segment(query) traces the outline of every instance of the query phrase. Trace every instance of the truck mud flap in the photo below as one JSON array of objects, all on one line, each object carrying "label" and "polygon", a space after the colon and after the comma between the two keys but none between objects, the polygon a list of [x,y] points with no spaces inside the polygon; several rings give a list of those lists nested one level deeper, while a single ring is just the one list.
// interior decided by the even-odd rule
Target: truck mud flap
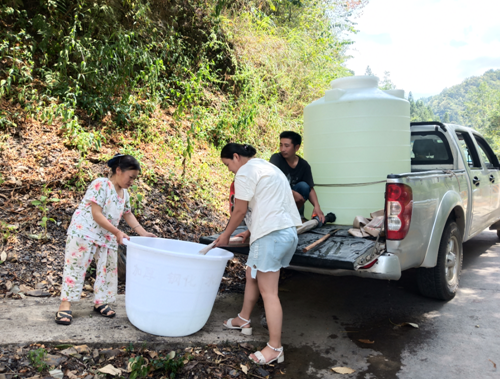
[{"label": "truck mud flap", "polygon": [[[313,267],[331,269],[337,269],[356,270],[371,263],[385,251],[379,247],[380,245],[376,248],[376,241],[364,238],[358,238],[348,235],[349,226],[326,225],[326,226],[305,233],[299,236],[299,241],[297,249],[290,264],[296,266]],[[340,229],[338,232],[316,248],[304,253],[302,249],[311,244],[334,229]],[[229,247],[224,248],[234,253],[248,255],[249,251],[249,247]],[[219,235],[214,235],[200,238],[200,243],[208,244],[214,241]],[[247,227],[240,227],[232,234],[235,235],[244,231]]]}]

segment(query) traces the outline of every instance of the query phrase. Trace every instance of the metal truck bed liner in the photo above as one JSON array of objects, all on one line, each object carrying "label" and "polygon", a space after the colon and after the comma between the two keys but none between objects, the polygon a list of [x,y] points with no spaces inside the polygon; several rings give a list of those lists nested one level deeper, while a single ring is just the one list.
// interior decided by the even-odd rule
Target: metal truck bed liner
[{"label": "metal truck bed liner", "polygon": [[[298,266],[337,269],[355,270],[360,267],[369,263],[380,254],[375,251],[375,240],[354,237],[348,234],[348,230],[352,226],[342,226],[329,224],[305,233],[298,236],[299,240],[298,246],[296,252],[292,258],[291,265]],[[316,248],[305,253],[301,250],[316,241],[329,232],[335,229],[341,229],[333,236]],[[248,255],[249,251],[249,246],[244,247],[231,247],[223,248],[234,253]],[[209,244],[213,242],[220,234],[200,238],[200,243]],[[246,230],[248,228],[240,226],[234,231],[233,236]]]}]

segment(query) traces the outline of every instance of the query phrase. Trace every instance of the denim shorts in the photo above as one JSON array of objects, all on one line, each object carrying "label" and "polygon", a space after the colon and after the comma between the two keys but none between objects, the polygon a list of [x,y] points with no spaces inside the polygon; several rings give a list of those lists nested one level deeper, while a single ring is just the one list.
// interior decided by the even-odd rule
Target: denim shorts
[{"label": "denim shorts", "polygon": [[251,244],[249,256],[247,262],[247,266],[251,268],[251,276],[255,279],[258,271],[265,272],[274,272],[278,271],[283,267],[289,266],[291,260],[296,250],[298,243],[298,238],[295,226],[285,229],[274,231],[256,240]]}]

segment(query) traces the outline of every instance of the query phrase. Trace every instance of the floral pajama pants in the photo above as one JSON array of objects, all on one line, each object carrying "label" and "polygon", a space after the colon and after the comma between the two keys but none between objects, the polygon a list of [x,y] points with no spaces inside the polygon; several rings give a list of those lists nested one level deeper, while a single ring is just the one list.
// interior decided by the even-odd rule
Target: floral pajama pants
[{"label": "floral pajama pants", "polygon": [[117,249],[100,246],[89,240],[80,237],[68,236],[66,244],[65,261],[61,294],[61,300],[70,302],[80,300],[87,269],[94,257],[97,266],[96,273],[96,280],[94,286],[94,305],[106,304],[115,302],[116,298],[118,280],[117,259]]}]

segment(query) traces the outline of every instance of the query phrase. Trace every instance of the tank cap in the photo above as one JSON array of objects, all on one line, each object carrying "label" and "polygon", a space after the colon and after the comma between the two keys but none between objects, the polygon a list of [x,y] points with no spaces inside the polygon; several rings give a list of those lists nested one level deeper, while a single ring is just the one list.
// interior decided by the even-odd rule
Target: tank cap
[{"label": "tank cap", "polygon": [[341,78],[331,81],[331,89],[337,88],[346,89],[369,88],[378,88],[379,78],[375,76],[352,76],[350,77]]}]

